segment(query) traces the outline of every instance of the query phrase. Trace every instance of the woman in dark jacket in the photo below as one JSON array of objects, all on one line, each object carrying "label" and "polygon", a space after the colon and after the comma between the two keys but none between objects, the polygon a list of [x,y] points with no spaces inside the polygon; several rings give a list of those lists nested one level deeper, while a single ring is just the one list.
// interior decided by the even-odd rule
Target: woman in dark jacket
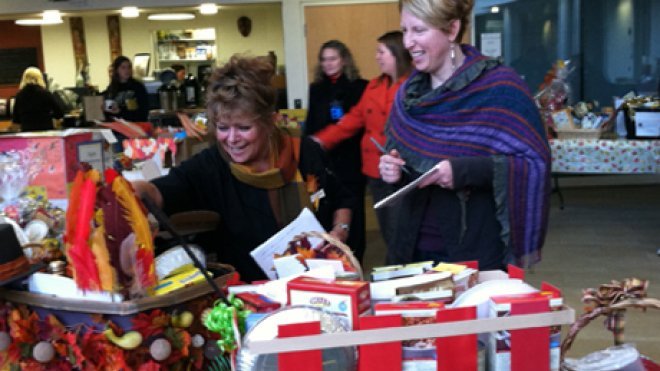
[{"label": "woman in dark jacket", "polygon": [[131,122],[145,122],[148,118],[148,99],[145,86],[140,82],[132,77],[132,63],[126,56],[119,56],[114,61],[112,65],[112,75],[110,84],[104,93],[105,100],[114,100],[114,104],[109,107],[104,105],[106,116],[115,116]]},{"label": "woman in dark jacket", "polygon": [[[328,126],[337,123],[359,100],[368,82],[361,78],[350,51],[341,41],[332,40],[323,44],[319,52],[314,82],[310,85],[308,114],[304,126],[304,135],[309,136]],[[364,208],[365,186],[366,181],[361,172],[361,160],[360,141],[363,132],[361,131],[328,152],[331,170],[337,175],[344,185],[352,191],[359,201],[352,210],[353,215],[349,235],[348,244],[355,253],[356,257],[361,261],[365,246],[365,223]]]},{"label": "woman in dark jacket", "polygon": [[53,96],[45,87],[46,86],[41,71],[35,67],[29,67],[24,71],[20,85],[20,89],[15,99],[12,115],[12,121],[21,125],[21,131],[40,131],[53,129],[53,118],[63,118],[63,113],[61,109],[57,104]]}]

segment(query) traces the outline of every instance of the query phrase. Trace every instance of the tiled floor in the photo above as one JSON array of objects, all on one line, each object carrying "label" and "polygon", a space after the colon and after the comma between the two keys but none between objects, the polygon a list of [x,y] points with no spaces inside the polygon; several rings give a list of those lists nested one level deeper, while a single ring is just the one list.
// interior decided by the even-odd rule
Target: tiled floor
[{"label": "tiled floor", "polygon": [[[537,287],[542,280],[551,283],[563,290],[565,301],[580,314],[583,306],[580,302],[582,289],[630,277],[636,277],[651,280],[647,296],[660,299],[660,256],[655,255],[660,246],[660,185],[646,185],[644,186],[569,188],[563,190],[566,205],[564,210],[559,210],[557,197],[553,194],[549,231],[545,244],[543,261],[527,274],[527,280]],[[626,316],[626,340],[635,343],[640,352],[656,361],[660,361],[660,310],[649,310],[645,313],[637,309],[628,309]],[[605,329],[602,319],[597,319],[580,333],[568,356],[577,357],[612,345],[612,334]],[[369,242],[365,258],[365,272],[369,272],[372,267],[384,263],[385,250],[369,200],[368,201],[367,237]]]}]

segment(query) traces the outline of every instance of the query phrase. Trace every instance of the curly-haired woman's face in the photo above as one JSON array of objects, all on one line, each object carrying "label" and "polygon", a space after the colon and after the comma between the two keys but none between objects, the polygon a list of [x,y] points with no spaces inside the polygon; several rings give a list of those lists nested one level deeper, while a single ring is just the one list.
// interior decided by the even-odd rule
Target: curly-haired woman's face
[{"label": "curly-haired woman's face", "polygon": [[338,74],[342,71],[344,64],[339,52],[339,51],[333,48],[325,48],[321,54],[321,67],[325,75],[330,76],[334,76]]},{"label": "curly-haired woman's face", "polygon": [[265,159],[265,153],[264,148],[267,148],[267,142],[262,129],[254,115],[250,115],[238,113],[227,116],[222,116],[216,123],[216,137],[221,146],[230,157],[233,162],[248,166],[252,166]]}]

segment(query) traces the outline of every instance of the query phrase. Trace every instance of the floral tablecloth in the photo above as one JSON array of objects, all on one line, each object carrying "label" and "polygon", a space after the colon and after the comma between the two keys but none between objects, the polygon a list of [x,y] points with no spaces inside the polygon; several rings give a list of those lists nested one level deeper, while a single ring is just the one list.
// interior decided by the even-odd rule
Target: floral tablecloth
[{"label": "floral tablecloth", "polygon": [[581,139],[555,139],[549,141],[552,153],[552,173],[612,173],[627,174],[660,173],[660,140],[603,140]]}]

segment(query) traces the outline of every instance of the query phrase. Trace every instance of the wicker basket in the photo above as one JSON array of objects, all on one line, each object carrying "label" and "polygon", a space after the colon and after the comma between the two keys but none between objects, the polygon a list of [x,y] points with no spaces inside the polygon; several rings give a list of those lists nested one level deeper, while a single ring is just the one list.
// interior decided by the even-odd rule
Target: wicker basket
[{"label": "wicker basket", "polygon": [[351,249],[344,243],[328,233],[323,232],[317,232],[313,231],[311,232],[304,232],[299,236],[309,237],[313,237],[322,239],[334,246],[338,248],[341,252],[345,254],[348,259],[353,267],[354,267],[360,281],[364,279],[362,269],[359,261],[355,257]]},{"label": "wicker basket", "polygon": [[597,129],[571,129],[567,128],[563,129],[555,129],[558,139],[589,139],[593,140],[602,139],[607,136],[613,129],[616,116],[616,111],[612,111],[606,121]]}]

